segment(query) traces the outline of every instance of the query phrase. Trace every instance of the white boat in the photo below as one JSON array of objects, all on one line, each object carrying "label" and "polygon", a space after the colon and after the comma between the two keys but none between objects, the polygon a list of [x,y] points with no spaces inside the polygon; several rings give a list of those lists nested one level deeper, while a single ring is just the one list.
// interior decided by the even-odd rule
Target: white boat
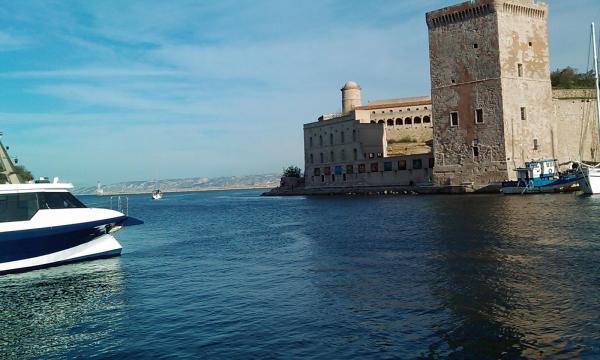
[{"label": "white boat", "polygon": [[56,177],[54,182],[45,181],[22,184],[0,184],[0,274],[25,271],[95,258],[117,256],[121,254],[122,247],[112,235],[124,226],[142,224],[139,220],[129,217],[121,211],[97,208],[88,208],[69,192],[73,185],[66,183],[60,183]]},{"label": "white boat", "polygon": [[156,200],[162,199],[163,195],[163,194],[159,189],[152,191],[152,197],[155,201]]},{"label": "white boat", "polygon": [[[582,163],[580,169],[583,176],[579,181],[579,184],[582,191],[587,194],[600,194],[600,164],[593,166]],[[596,102],[596,122],[597,130],[600,135],[600,91],[598,69],[598,61],[595,31],[595,25],[593,22],[591,25],[593,49],[594,72],[595,78]]]}]

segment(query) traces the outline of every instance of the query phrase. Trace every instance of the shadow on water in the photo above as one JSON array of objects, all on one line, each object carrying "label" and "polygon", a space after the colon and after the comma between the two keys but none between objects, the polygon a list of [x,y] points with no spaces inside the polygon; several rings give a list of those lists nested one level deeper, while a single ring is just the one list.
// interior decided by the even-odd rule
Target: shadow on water
[{"label": "shadow on water", "polygon": [[[447,317],[439,320],[435,327],[437,338],[423,356],[431,358],[474,358],[485,359],[560,356],[570,358],[584,356],[593,346],[586,346],[581,326],[589,318],[598,318],[597,285],[597,274],[586,274],[579,265],[588,263],[598,251],[597,243],[571,217],[581,212],[578,206],[597,206],[593,203],[581,204],[587,199],[574,199],[570,196],[556,196],[550,208],[545,197],[490,197],[484,201],[476,197],[466,197],[458,201],[441,203],[433,223],[438,235],[437,253],[429,260],[432,271],[431,291],[448,313]],[[587,329],[592,332],[598,331],[597,325]]]},{"label": "shadow on water", "polygon": [[[122,277],[119,258],[112,258],[34,271],[27,273],[0,276],[0,359],[20,359],[34,357],[43,358],[62,357],[78,350],[72,355],[84,353],[86,348],[98,347],[102,340],[110,337],[118,327],[123,314]],[[110,346],[119,346],[113,337]]]}]

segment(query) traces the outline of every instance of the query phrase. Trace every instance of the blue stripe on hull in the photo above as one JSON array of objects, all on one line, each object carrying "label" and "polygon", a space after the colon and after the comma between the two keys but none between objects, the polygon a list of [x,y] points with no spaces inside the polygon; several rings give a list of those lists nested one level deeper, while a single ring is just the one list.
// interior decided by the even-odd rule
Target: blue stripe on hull
[{"label": "blue stripe on hull", "polygon": [[124,216],[105,220],[65,226],[28,230],[8,232],[0,234],[0,263],[15,261],[46,255],[71,248],[88,242],[102,235],[106,234],[106,225],[121,222],[127,218]]},{"label": "blue stripe on hull", "polygon": [[117,249],[94,255],[84,256],[79,258],[67,260],[46,264],[41,265],[22,268],[8,270],[6,271],[0,271],[0,275],[19,273],[46,268],[75,263],[86,261],[109,258],[119,256],[121,255],[121,249]]}]

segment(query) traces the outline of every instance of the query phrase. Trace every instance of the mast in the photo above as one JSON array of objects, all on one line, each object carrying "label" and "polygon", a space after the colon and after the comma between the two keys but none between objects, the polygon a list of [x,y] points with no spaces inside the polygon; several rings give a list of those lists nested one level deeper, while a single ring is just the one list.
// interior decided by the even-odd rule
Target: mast
[{"label": "mast", "polygon": [[591,23],[592,35],[593,50],[594,62],[595,88],[596,92],[596,107],[597,114],[596,112],[597,128],[600,140],[600,93],[598,67],[598,62],[596,42],[596,37],[595,26],[594,22]]}]

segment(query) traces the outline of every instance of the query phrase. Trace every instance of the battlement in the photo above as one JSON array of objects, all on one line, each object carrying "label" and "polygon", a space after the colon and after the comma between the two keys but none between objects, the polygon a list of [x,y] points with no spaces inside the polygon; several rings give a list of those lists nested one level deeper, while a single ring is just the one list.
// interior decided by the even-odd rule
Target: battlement
[{"label": "battlement", "polygon": [[426,21],[429,29],[435,28],[465,21],[499,12],[506,14],[545,19],[547,12],[546,4],[538,3],[532,0],[474,0],[432,11],[426,14]]}]

